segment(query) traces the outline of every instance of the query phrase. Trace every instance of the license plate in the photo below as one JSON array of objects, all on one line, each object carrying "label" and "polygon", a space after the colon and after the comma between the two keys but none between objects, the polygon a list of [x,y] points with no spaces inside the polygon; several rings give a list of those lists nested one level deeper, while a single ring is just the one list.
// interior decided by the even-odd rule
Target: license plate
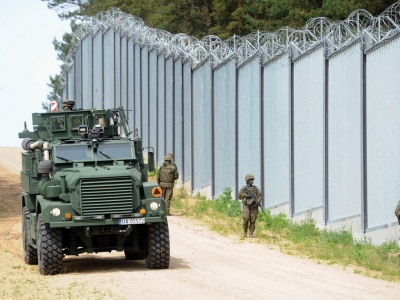
[{"label": "license plate", "polygon": [[138,224],[145,224],[145,218],[131,218],[129,219],[120,219],[119,222],[120,225]]}]

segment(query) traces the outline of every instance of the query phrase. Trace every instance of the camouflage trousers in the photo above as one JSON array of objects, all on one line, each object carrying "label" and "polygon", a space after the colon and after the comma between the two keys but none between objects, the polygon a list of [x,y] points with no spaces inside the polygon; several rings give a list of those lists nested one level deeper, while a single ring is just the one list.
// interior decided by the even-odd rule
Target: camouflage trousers
[{"label": "camouflage trousers", "polygon": [[168,212],[170,209],[170,204],[173,194],[173,188],[171,187],[161,187],[163,196],[166,202],[166,207]]},{"label": "camouflage trousers", "polygon": [[244,205],[243,206],[243,210],[242,214],[243,220],[243,228],[244,232],[247,232],[248,228],[252,234],[253,231],[254,233],[256,220],[258,216],[258,206],[250,205],[252,206]]}]

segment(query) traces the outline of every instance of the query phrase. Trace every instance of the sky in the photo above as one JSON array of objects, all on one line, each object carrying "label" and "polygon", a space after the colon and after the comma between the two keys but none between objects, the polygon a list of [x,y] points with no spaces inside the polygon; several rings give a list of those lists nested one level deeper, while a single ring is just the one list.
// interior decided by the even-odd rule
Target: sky
[{"label": "sky", "polygon": [[69,21],[61,21],[57,15],[57,12],[48,8],[46,2],[39,0],[0,0],[0,102],[2,106],[2,116],[0,116],[0,147],[21,147],[22,139],[18,139],[18,133],[24,129],[24,121],[28,122],[26,127],[32,132],[32,112],[43,112],[42,102],[47,102],[47,96],[51,89],[47,86],[50,81],[49,77],[59,73],[61,62],[57,60],[57,54],[52,43],[53,39],[61,40],[64,33],[70,32]]}]

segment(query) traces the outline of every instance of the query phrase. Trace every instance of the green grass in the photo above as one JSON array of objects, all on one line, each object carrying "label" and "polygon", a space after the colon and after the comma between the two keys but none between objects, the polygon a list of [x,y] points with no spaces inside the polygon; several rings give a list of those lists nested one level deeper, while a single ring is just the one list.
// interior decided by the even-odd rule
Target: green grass
[{"label": "green grass", "polygon": [[[313,219],[309,218],[299,223],[294,223],[282,213],[273,216],[268,210],[263,213],[260,209],[255,232],[257,238],[251,241],[266,243],[277,246],[283,253],[316,259],[318,263],[324,262],[328,264],[334,264],[353,269],[357,273],[367,276],[392,281],[400,281],[400,267],[398,263],[399,246],[393,241],[378,246],[374,245],[369,240],[354,241],[351,232],[345,230],[335,231],[330,231],[318,229]],[[184,189],[179,189],[171,202],[172,210],[177,211],[188,217],[197,219],[205,223],[213,230],[223,235],[242,235],[241,202],[231,198],[231,188],[225,188],[223,194],[213,200],[208,200],[199,194],[191,199]]]}]

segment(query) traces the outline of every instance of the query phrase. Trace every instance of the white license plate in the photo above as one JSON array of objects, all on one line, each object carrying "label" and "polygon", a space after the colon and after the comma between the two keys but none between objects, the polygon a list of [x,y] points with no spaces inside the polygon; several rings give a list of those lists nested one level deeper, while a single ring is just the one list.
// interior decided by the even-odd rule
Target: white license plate
[{"label": "white license plate", "polygon": [[145,218],[131,218],[129,219],[120,219],[119,222],[120,225],[138,224],[145,224]]}]

